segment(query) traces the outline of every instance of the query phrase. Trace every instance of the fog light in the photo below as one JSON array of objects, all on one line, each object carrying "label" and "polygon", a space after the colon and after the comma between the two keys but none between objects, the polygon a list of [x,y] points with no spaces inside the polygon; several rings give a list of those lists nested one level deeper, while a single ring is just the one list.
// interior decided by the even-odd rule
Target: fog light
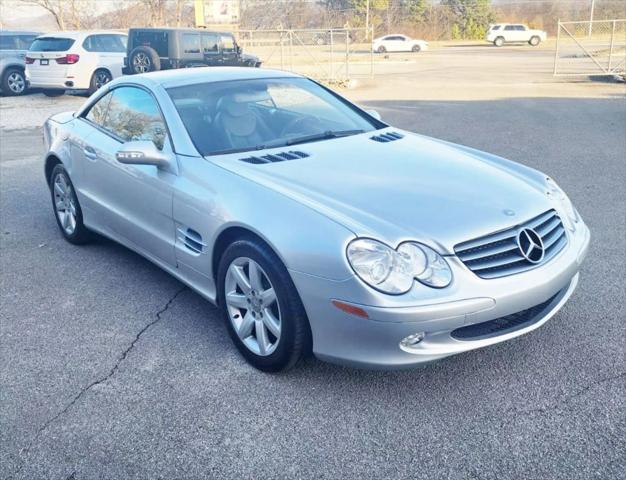
[{"label": "fog light", "polygon": [[403,339],[400,343],[401,346],[406,347],[412,347],[414,346],[423,340],[425,336],[425,332],[419,332],[414,334],[410,335]]}]

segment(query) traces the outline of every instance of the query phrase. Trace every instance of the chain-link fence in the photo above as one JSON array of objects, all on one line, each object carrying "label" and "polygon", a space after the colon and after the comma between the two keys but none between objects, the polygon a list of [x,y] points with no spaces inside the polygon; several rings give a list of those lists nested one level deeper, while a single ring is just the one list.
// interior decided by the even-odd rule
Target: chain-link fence
[{"label": "chain-link fence", "polygon": [[619,74],[623,75],[626,70],[626,19],[568,22],[558,22],[558,27],[554,66],[554,75],[558,76],[595,75],[612,75]]},{"label": "chain-link fence", "polygon": [[327,82],[345,81],[355,77],[373,75],[374,62],[371,41],[373,37],[373,29],[356,28],[346,29],[286,29],[264,30],[239,30],[238,35],[239,41],[246,52],[255,54],[261,58],[264,67],[276,68],[289,70]]}]

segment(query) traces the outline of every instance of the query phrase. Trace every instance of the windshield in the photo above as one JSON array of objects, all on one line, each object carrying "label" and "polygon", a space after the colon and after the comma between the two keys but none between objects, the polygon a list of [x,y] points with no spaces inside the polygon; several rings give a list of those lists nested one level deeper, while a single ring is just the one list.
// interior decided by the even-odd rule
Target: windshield
[{"label": "windshield", "polygon": [[167,89],[188,132],[198,151],[203,155],[212,155],[300,144],[375,130],[384,126],[317,84],[305,78],[278,78],[205,83]]},{"label": "windshield", "polygon": [[29,50],[35,52],[57,52],[66,51],[74,44],[74,40],[69,38],[51,37],[40,37],[35,39],[31,46]]}]

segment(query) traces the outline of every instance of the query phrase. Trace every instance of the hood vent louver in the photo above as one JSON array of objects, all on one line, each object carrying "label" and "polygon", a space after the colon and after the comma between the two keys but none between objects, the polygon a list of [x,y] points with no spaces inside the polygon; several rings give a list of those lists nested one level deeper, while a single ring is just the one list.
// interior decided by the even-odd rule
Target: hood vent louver
[{"label": "hood vent louver", "polygon": [[372,140],[381,143],[385,143],[397,140],[404,138],[404,135],[401,134],[396,132],[386,132],[379,135],[376,135],[369,138]]},{"label": "hood vent louver", "polygon": [[263,164],[280,162],[288,160],[292,160],[309,157],[310,155],[301,151],[286,151],[282,152],[260,156],[252,156],[239,159],[241,161],[253,164]]}]

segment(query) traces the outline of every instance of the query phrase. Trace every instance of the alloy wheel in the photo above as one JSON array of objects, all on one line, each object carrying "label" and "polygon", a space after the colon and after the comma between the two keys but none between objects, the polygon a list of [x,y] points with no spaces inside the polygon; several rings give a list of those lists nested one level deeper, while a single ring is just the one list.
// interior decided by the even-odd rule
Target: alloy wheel
[{"label": "alloy wheel", "polygon": [[230,264],[225,277],[225,301],[228,314],[234,330],[241,341],[250,351],[259,356],[268,356],[274,352],[280,340],[282,323],[279,301],[273,286],[266,273],[260,265],[248,257],[238,257]]},{"label": "alloy wheel", "polygon": [[106,84],[111,81],[111,77],[107,72],[103,71],[100,71],[96,72],[94,82],[97,90]]},{"label": "alloy wheel", "polygon": [[139,52],[134,56],[133,60],[133,64],[135,72],[142,73],[149,71],[151,63],[150,58],[146,54]]},{"label": "alloy wheel", "polygon": [[58,218],[59,222],[66,234],[71,235],[75,232],[77,222],[76,221],[77,212],[71,185],[64,174],[60,173],[54,179],[53,185],[54,193],[54,199],[56,214]]},{"label": "alloy wheel", "polygon": [[18,72],[12,72],[7,78],[7,84],[10,90],[15,94],[21,94],[25,89],[25,81],[23,76]]}]

